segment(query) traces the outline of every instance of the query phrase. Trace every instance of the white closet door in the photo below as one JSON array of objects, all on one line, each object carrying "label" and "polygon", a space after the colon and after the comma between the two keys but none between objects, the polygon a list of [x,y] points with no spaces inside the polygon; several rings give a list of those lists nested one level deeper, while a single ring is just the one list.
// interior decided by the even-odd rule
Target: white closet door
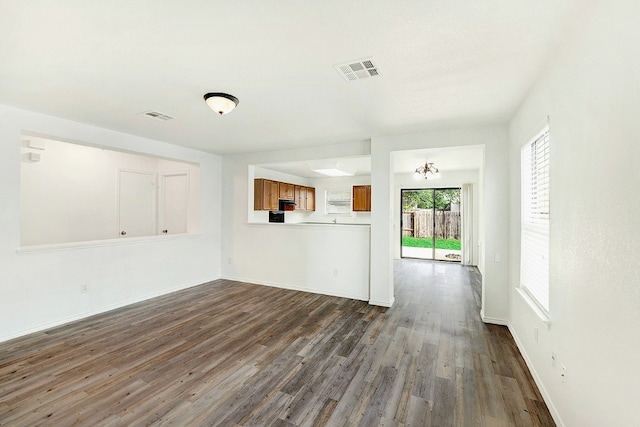
[{"label": "white closet door", "polygon": [[119,231],[120,237],[135,237],[155,235],[156,204],[155,177],[154,173],[120,170],[119,181]]},{"label": "white closet door", "polygon": [[180,173],[176,174],[161,175],[160,220],[160,229],[162,234],[175,234],[187,232],[187,222],[188,216],[187,209],[189,190],[189,177],[187,173]]}]

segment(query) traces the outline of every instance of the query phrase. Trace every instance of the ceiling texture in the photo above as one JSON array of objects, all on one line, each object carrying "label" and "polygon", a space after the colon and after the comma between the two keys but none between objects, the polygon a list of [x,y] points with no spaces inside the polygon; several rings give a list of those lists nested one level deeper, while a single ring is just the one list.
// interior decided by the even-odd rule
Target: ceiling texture
[{"label": "ceiling texture", "polygon": [[[580,0],[503,0],[335,1],[264,0],[258,1],[137,1],[0,0],[0,103],[222,155],[368,140],[372,137],[417,132],[435,128],[507,122],[570,27]],[[344,79],[334,66],[370,58],[381,75],[351,82]],[[230,93],[240,99],[238,107],[228,115],[218,116],[205,105],[203,94],[218,91]],[[164,122],[140,114],[153,109],[175,118]]]}]

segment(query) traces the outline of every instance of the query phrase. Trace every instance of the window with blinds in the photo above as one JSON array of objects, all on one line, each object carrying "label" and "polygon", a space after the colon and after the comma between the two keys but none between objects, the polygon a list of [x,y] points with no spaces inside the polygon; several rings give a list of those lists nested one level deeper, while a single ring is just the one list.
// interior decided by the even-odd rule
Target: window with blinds
[{"label": "window with blinds", "polygon": [[549,191],[550,187],[549,176],[549,129],[547,127],[521,149],[521,175],[522,194],[521,210],[522,214],[521,225],[521,242],[520,283],[521,287],[546,314],[549,310],[549,228],[550,214]]},{"label": "window with blinds", "polygon": [[327,189],[325,193],[325,198],[326,214],[348,214],[351,210],[351,188],[349,187],[341,188]]}]

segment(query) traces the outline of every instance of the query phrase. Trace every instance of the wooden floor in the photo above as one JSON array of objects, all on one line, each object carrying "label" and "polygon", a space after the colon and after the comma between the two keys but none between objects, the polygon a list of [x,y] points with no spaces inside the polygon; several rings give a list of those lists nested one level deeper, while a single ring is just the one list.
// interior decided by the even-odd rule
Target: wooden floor
[{"label": "wooden floor", "polygon": [[364,302],[221,280],[0,344],[0,425],[35,426],[169,425],[190,426],[226,425],[239,426],[357,425],[370,426],[546,426],[555,425],[506,327],[484,325],[479,318],[479,276],[476,269],[453,264],[416,260],[403,260],[396,262],[396,304],[390,309],[371,306]]}]

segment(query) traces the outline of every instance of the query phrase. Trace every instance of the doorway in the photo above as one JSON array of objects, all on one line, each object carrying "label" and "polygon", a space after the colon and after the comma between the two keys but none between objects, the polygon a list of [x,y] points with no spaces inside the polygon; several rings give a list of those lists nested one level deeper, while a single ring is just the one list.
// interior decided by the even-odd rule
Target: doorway
[{"label": "doorway", "polygon": [[401,258],[413,258],[455,262],[461,262],[462,254],[461,225],[461,217],[460,206],[461,188],[442,188],[440,189],[401,189]]}]

